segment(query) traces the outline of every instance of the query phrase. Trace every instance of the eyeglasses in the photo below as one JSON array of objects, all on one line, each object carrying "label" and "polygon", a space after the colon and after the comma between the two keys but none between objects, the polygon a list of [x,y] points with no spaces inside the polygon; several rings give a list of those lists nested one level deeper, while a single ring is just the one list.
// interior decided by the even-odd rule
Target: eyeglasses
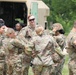
[{"label": "eyeglasses", "polygon": [[31,19],[28,21],[34,21],[36,19]]}]

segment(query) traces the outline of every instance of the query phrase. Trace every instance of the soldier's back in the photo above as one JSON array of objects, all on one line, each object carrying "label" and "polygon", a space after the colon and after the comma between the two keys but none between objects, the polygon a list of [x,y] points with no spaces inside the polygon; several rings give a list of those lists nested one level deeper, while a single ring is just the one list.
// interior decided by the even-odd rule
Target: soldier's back
[{"label": "soldier's back", "polygon": [[73,55],[71,54],[75,53],[75,48],[73,43],[76,38],[76,32],[75,31],[71,31],[67,37],[66,40],[66,45],[67,53],[68,51],[69,55]]}]

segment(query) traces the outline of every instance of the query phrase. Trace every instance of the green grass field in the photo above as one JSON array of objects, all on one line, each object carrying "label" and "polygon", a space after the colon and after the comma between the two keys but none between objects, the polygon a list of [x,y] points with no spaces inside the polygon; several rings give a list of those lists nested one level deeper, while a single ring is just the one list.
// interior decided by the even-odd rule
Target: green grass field
[{"label": "green grass field", "polygon": [[[62,71],[62,75],[69,75],[68,66],[68,58],[69,60],[68,55],[66,55],[65,58],[65,63]],[[29,75],[33,75],[32,68],[30,67],[29,71]]]},{"label": "green grass field", "polygon": [[67,55],[65,58],[65,63],[63,68],[62,75],[69,75],[68,65],[69,57]]}]

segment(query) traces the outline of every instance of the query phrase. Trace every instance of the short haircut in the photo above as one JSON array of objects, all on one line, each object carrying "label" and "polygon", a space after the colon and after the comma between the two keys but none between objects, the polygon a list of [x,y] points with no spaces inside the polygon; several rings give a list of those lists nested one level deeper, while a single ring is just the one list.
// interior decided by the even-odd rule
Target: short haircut
[{"label": "short haircut", "polygon": [[23,28],[25,25],[22,23],[17,23],[16,26],[18,24]]},{"label": "short haircut", "polygon": [[10,28],[8,28],[6,32],[6,36],[8,34],[12,34],[10,33],[15,32],[14,29]]}]

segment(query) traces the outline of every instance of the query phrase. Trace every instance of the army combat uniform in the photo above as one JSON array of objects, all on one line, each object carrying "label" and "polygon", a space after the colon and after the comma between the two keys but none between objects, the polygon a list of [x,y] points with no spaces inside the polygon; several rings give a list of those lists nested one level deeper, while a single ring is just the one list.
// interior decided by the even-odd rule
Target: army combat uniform
[{"label": "army combat uniform", "polygon": [[0,75],[6,75],[5,64],[5,55],[6,57],[5,52],[2,47],[3,45],[3,41],[5,37],[2,35],[0,35]]},{"label": "army combat uniform", "polygon": [[39,36],[33,37],[34,40],[33,41],[35,47],[35,51],[38,51],[35,53],[37,53],[35,57],[35,59],[34,57],[32,64],[33,62],[33,69],[34,75],[55,75],[54,72],[54,66],[53,68],[54,63],[52,58],[51,55],[52,57],[52,52],[54,49],[54,41],[53,43],[54,39],[53,41],[52,36],[46,35],[43,35]]},{"label": "army combat uniform", "polygon": [[[58,34],[57,31],[59,30],[63,30],[63,26],[59,23],[55,23],[51,26],[54,26],[51,28],[53,28],[51,32],[49,33],[52,35],[53,35],[57,43],[57,45],[55,49],[56,52],[55,53],[53,56],[53,59],[55,63],[55,68],[56,66],[55,70],[56,68],[55,72],[56,70],[56,75],[62,75],[61,71],[62,71],[63,66],[64,62],[64,57],[62,53],[61,52],[64,48],[65,43],[65,39],[64,35],[59,32]],[[57,36],[54,36],[55,35]]]},{"label": "army combat uniform", "polygon": [[[23,55],[23,75],[28,75],[28,70],[29,70],[29,67],[32,59],[32,56],[31,56],[32,54],[31,54],[32,53],[32,48],[34,46],[30,45],[31,42],[30,41],[31,41],[33,36],[35,36],[36,35],[35,28],[30,27],[30,25],[29,25],[21,29],[20,33],[19,32],[18,39],[22,42],[22,44],[24,44],[28,48],[26,49],[27,51],[25,52],[24,50],[22,55]],[[30,43],[29,42],[30,42]]]},{"label": "army combat uniform", "polygon": [[64,49],[65,43],[65,36],[62,34],[57,35],[59,36],[55,36],[56,41],[62,50]]},{"label": "army combat uniform", "polygon": [[[57,43],[61,50],[63,50],[65,46],[65,36],[62,34],[57,35],[59,36],[54,36],[55,39]],[[60,63],[58,63],[57,69],[58,67],[57,71],[58,70],[56,74],[57,75],[62,75],[62,70],[65,60],[64,55],[63,57],[59,56],[62,58],[58,61],[60,61]]]},{"label": "army combat uniform", "polygon": [[74,41],[76,41],[76,31],[71,31],[68,36],[66,42],[66,48],[70,58],[68,65],[69,69],[69,75],[76,75],[76,44],[75,46]]},{"label": "army combat uniform", "polygon": [[[4,49],[8,49],[6,50],[8,52],[6,57],[6,65],[8,65],[6,66],[7,68],[6,68],[7,70],[6,70],[7,75],[21,75],[22,74],[22,59],[21,59],[22,57],[20,55],[17,54],[18,50],[20,48],[24,49],[24,46],[19,42],[19,40],[16,39],[7,38],[8,41],[7,44],[5,44],[3,47],[4,47]],[[4,46],[6,46],[4,47]],[[7,47],[5,48],[5,47]],[[7,50],[8,50],[8,51]]]},{"label": "army combat uniform", "polygon": [[35,28],[37,27],[33,28],[29,25],[21,29],[20,34],[19,32],[19,36],[23,35],[25,38],[29,32],[30,37],[31,36],[35,36],[36,35]]}]

